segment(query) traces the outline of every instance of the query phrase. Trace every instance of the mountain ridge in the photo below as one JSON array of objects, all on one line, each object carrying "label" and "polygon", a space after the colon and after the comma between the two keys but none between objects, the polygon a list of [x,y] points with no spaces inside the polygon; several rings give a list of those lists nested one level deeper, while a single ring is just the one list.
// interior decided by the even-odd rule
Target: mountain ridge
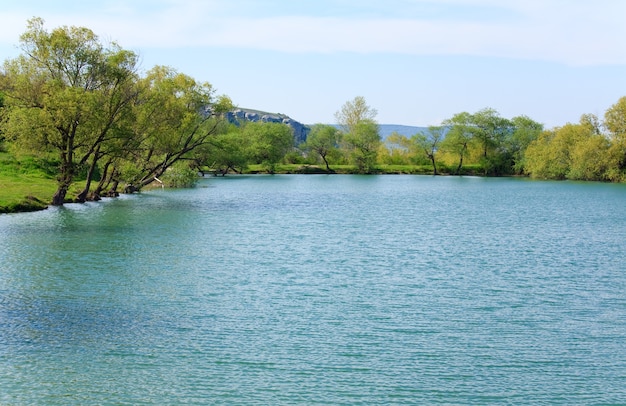
[{"label": "mountain ridge", "polygon": [[[256,109],[238,107],[227,114],[227,119],[231,122],[237,124],[243,121],[257,121],[283,123],[289,125],[294,131],[294,139],[299,143],[305,141],[311,128],[314,124],[305,124],[283,113],[272,113]],[[384,140],[390,135],[395,132],[408,138],[418,133],[425,131],[429,127],[403,125],[399,124],[379,124],[379,132],[382,140]],[[336,124],[329,124],[338,127]]]}]

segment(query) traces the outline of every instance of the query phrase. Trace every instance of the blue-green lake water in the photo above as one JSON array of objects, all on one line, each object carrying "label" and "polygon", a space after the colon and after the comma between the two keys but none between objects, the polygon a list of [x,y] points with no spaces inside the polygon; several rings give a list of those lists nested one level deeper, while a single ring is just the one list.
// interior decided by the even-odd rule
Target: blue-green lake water
[{"label": "blue-green lake water", "polygon": [[0,405],[167,404],[318,404],[322,405],[425,404],[626,404],[626,185],[460,177],[277,175],[202,179],[197,189],[159,190],[92,203],[53,208],[41,212],[0,216]]}]

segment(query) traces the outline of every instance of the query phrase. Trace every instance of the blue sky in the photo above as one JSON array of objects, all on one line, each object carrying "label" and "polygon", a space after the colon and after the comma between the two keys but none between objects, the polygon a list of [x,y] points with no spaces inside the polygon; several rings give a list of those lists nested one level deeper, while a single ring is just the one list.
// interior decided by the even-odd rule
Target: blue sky
[{"label": "blue sky", "polygon": [[626,93],[626,2],[619,0],[328,0],[39,0],[4,0],[0,5],[0,55],[3,60],[19,55],[19,36],[26,30],[26,21],[33,16],[43,17],[49,30],[61,25],[84,26],[96,32],[103,41],[112,40],[140,54],[145,71],[155,65],[167,65],[214,86],[218,93],[229,95],[238,106],[286,114],[304,123],[334,123],[334,114],[344,102],[362,95],[377,112],[380,124],[435,125],[457,113],[491,107],[507,118],[525,114],[550,128],[577,121],[583,113],[600,115]]}]

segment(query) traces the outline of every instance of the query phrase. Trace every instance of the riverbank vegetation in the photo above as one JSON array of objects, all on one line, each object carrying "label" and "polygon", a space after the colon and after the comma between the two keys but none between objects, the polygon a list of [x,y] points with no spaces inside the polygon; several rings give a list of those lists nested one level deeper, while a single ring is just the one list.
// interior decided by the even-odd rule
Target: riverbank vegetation
[{"label": "riverbank vegetation", "polygon": [[32,18],[20,40],[21,56],[5,61],[0,72],[0,212],[35,210],[50,204],[61,205],[66,202],[83,202],[124,192],[134,192],[153,184],[181,187],[193,185],[200,173],[224,176],[230,173],[395,173],[443,175],[526,176],[543,179],[563,179],[626,182],[626,96],[609,108],[603,118],[586,114],[577,122],[550,129],[526,116],[505,118],[492,108],[458,113],[437,126],[409,136],[396,133],[381,139],[374,109],[361,96],[347,102],[336,113],[336,125],[312,124],[306,141],[296,145],[290,128],[286,124],[258,122],[229,123],[224,116],[235,107],[228,97],[216,95],[214,88],[168,67],[156,66],[143,73],[139,68],[138,55],[114,43],[104,44],[90,29],[79,27],[62,27],[47,31],[41,18]]}]

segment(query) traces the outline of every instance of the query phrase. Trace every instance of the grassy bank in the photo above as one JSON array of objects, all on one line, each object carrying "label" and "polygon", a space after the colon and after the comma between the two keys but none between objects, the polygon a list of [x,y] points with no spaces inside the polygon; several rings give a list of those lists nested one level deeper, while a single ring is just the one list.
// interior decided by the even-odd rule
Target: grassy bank
[{"label": "grassy bank", "polygon": [[50,200],[56,189],[56,182],[46,162],[35,159],[31,157],[18,158],[6,153],[0,153],[0,213],[8,213],[40,210],[46,208]]},{"label": "grassy bank", "polygon": [[[351,165],[333,165],[330,172],[323,166],[317,165],[295,164],[277,164],[275,170],[275,174],[356,174],[355,167]],[[433,168],[429,165],[377,165],[374,174],[405,174],[428,175],[433,175]],[[469,165],[462,168],[461,175],[479,175],[482,168],[478,165]],[[267,173],[266,168],[262,165],[251,165],[243,172],[246,174],[258,174]],[[441,166],[443,167],[439,168],[439,174],[444,175],[451,175],[454,169]]]},{"label": "grassy bank", "polygon": [[[27,156],[18,157],[5,152],[0,152],[0,213],[9,213],[33,211],[45,209],[48,205],[56,189],[56,183],[55,176],[56,166],[54,162]],[[350,165],[333,165],[330,172],[322,165],[290,164],[278,164],[275,169],[275,174],[355,174],[355,168]],[[400,174],[433,175],[432,167],[428,165],[378,165],[375,174]],[[262,174],[267,173],[267,169],[262,165],[250,165],[244,173],[249,174]],[[480,167],[468,166],[463,168],[462,175],[476,175]],[[445,175],[451,173],[450,168],[441,167],[440,173]]]}]

